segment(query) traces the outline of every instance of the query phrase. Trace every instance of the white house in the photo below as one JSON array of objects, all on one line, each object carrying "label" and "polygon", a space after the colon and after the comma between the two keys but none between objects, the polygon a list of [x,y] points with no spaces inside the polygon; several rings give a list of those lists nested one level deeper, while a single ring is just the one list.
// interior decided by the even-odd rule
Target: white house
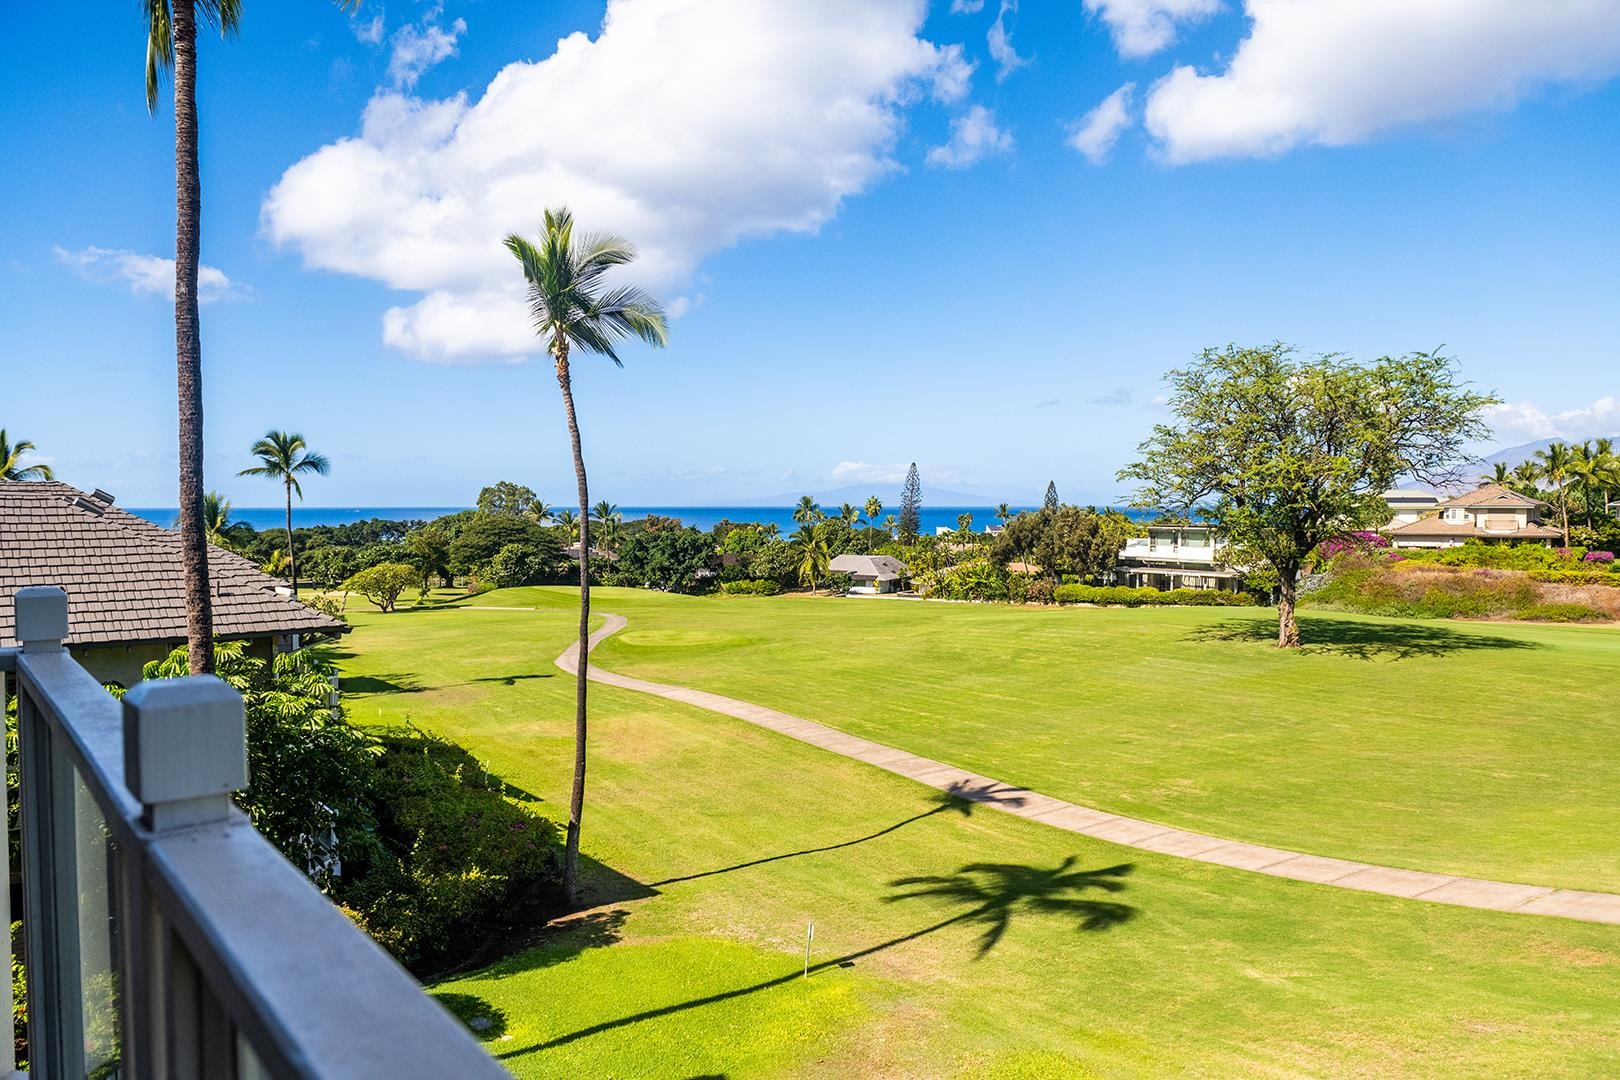
[{"label": "white house", "polygon": [[849,590],[853,593],[870,594],[892,593],[900,588],[907,574],[907,567],[897,559],[886,555],[843,554],[832,559],[829,564],[829,570],[834,573],[848,574],[856,584]]},{"label": "white house", "polygon": [[1563,536],[1559,530],[1541,523],[1541,514],[1548,504],[1543,501],[1525,496],[1500,484],[1490,483],[1464,495],[1437,502],[1434,513],[1403,523],[1397,518],[1386,531],[1396,548],[1444,548],[1458,546],[1471,540],[1495,543],[1536,543],[1549,547]]},{"label": "white house", "polygon": [[1219,564],[1219,557],[1224,545],[1210,525],[1149,525],[1148,536],[1128,539],[1119,554],[1116,576],[1123,584],[1167,590],[1177,588],[1240,590],[1240,572]]},{"label": "white house", "polygon": [[1384,492],[1382,497],[1391,511],[1391,520],[1386,527],[1390,528],[1415,522],[1426,516],[1435,512],[1441,500],[1434,492],[1413,488],[1408,489],[1394,489]]}]

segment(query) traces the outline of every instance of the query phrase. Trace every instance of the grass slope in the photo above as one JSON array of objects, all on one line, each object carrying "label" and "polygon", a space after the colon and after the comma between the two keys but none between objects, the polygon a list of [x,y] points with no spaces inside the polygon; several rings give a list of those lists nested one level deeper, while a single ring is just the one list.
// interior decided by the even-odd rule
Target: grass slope
[{"label": "grass slope", "polygon": [[[1273,879],[1131,851],[941,799],[923,787],[715,715],[610,688],[594,688],[591,789],[584,832],[597,908],[503,963],[434,988],[459,1013],[493,1019],[488,1045],[521,1077],[851,1076],[945,1077],[1371,1074],[1577,1076],[1620,1072],[1620,932],[1613,928],[1420,904]],[[573,683],[551,665],[570,637],[572,617],[562,594],[543,594],[540,611],[444,610],[359,616],[341,657],[356,720],[418,723],[458,739],[559,817],[566,800]],[[724,657],[734,636],[766,638],[711,619],[714,654]],[[799,978],[806,921],[817,924],[810,979]],[[659,631],[620,594],[602,603]],[[496,593],[489,604],[536,599]]]},{"label": "grass slope", "polygon": [[[1620,633],[1612,628],[1418,622],[1318,613],[1301,618],[1309,647],[1294,655],[1269,647],[1274,628],[1266,613],[1209,609],[1068,609],[791,598],[696,598],[623,591],[600,598],[601,609],[627,615],[631,625],[602,646],[597,659],[610,670],[707,689],[766,704],[1035,790],[1111,811],[1237,839],[1389,865],[1566,887],[1620,891],[1613,823],[1620,818],[1620,723],[1611,686],[1620,668]],[[523,590],[506,600],[557,600],[543,590]]]}]

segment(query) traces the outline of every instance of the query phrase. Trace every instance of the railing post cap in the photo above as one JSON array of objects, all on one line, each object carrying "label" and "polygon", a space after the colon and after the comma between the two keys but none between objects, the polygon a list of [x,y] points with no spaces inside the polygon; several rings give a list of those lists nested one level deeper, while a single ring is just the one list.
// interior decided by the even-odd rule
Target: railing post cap
[{"label": "railing post cap", "polygon": [[145,681],[123,696],[125,782],[132,794],[145,806],[223,796],[247,786],[244,700],[232,687],[213,675]]},{"label": "railing post cap", "polygon": [[27,586],[16,591],[15,598],[15,635],[25,647],[54,643],[59,644],[68,637],[68,599],[65,590],[59,586]]}]

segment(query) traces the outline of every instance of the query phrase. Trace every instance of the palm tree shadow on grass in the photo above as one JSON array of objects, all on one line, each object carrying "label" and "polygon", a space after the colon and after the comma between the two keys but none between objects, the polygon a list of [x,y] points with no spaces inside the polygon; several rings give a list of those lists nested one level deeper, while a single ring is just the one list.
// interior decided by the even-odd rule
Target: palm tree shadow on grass
[{"label": "palm tree shadow on grass", "polygon": [[738,871],[783,860],[844,849],[878,839],[914,823],[943,813],[954,812],[964,817],[970,816],[976,803],[985,803],[1009,806],[1021,806],[1025,800],[1021,795],[1005,793],[1014,790],[996,785],[975,785],[959,782],[931,797],[933,807],[867,834],[839,842],[766,856],[718,868],[672,877],[649,883],[648,888],[657,888]]},{"label": "palm tree shadow on grass", "polygon": [[[1447,655],[1458,651],[1535,649],[1545,647],[1539,643],[1482,632],[1466,632],[1439,625],[1402,622],[1368,622],[1332,619],[1314,619],[1307,616],[1300,619],[1303,644],[1298,653],[1334,654],[1368,661],[1377,659],[1398,660]],[[1275,619],[1233,619],[1193,629],[1186,637],[1191,641],[1275,642],[1277,635]]]},{"label": "palm tree shadow on grass", "polygon": [[[1075,869],[1078,858],[1071,855],[1051,869],[1012,863],[970,863],[953,874],[899,878],[889,886],[902,891],[883,898],[888,903],[927,898],[963,907],[961,911],[919,929],[837,957],[809,965],[808,975],[855,965],[857,961],[957,925],[983,926],[973,960],[981,959],[1001,942],[1018,914],[1029,914],[1076,919],[1078,932],[1101,932],[1126,922],[1138,913],[1132,906],[1115,901],[1094,899],[1084,894],[1094,890],[1115,894],[1127,887],[1122,879],[1135,870],[1132,863],[1091,870]],[[782,975],[745,986],[595,1024],[541,1043],[496,1055],[507,1060],[558,1047],[623,1027],[744,997],[807,977],[803,967],[795,967]]]}]

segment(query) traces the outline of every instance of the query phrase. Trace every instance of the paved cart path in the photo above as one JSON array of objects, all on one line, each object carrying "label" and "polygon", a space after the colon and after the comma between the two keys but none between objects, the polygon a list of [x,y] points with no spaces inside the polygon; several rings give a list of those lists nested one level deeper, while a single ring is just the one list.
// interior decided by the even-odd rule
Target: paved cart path
[{"label": "paved cart path", "polygon": [[[1585,921],[1620,925],[1620,895],[1504,882],[1388,867],[1250,844],[1169,827],[1159,823],[1107,813],[1011,785],[770,708],[705,691],[647,681],[606,671],[593,664],[587,674],[591,681],[687,704],[738,719],[1016,816],[1129,847],[1280,877],[1399,897],[1484,909],[1566,917]],[[590,637],[590,650],[628,624],[623,616],[603,614],[604,625]],[[576,644],[556,659],[557,667],[576,675]]]}]

